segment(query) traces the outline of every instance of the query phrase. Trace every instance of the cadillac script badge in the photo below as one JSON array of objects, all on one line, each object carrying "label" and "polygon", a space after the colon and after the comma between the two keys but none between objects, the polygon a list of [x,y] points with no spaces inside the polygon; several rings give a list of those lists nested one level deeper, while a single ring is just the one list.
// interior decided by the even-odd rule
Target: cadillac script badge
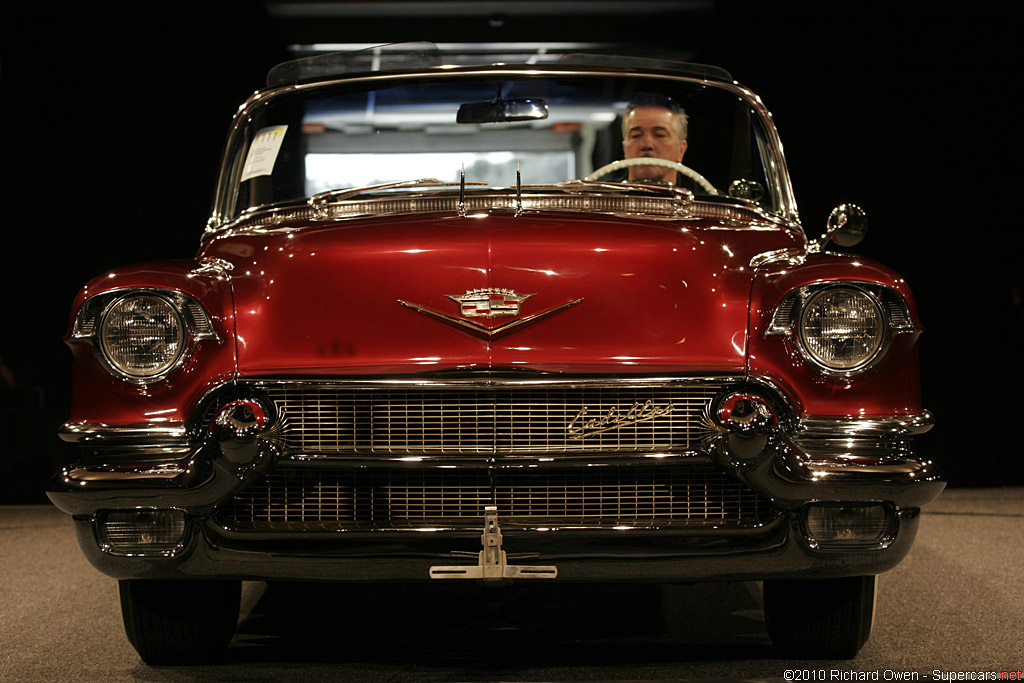
[{"label": "cadillac script badge", "polygon": [[661,416],[670,414],[676,407],[671,403],[661,406],[655,405],[651,399],[643,403],[635,402],[627,409],[615,406],[609,408],[596,417],[588,418],[589,408],[584,406],[569,423],[567,429],[569,439],[579,439],[647,421],[651,421]]}]

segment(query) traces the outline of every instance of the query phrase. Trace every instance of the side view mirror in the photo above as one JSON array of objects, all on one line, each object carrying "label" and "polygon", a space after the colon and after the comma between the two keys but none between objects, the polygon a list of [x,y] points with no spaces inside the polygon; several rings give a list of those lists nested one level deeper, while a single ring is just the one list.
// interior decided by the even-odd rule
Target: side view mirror
[{"label": "side view mirror", "polygon": [[860,243],[866,235],[867,225],[866,211],[854,204],[841,204],[832,211],[828,219],[826,227],[826,233],[812,243],[811,250],[817,252],[822,251],[830,240],[842,247],[851,247]]}]

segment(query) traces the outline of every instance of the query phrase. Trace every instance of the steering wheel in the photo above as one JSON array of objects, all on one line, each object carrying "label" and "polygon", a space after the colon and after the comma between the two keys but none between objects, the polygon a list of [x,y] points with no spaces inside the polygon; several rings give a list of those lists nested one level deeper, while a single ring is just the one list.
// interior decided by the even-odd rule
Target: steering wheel
[{"label": "steering wheel", "polygon": [[703,176],[691,168],[680,163],[653,157],[635,157],[612,162],[601,167],[590,174],[583,180],[594,180],[617,170],[634,166],[657,166],[672,169],[692,180],[709,194],[718,195],[717,189]]}]

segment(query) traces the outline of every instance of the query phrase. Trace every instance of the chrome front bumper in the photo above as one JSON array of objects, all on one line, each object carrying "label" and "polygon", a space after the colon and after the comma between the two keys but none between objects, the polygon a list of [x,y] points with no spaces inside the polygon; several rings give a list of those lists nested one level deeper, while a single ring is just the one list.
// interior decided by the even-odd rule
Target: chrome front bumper
[{"label": "chrome front bumper", "polygon": [[[930,427],[930,415],[897,420],[816,420],[788,433],[724,434],[704,456],[680,455],[676,462],[711,461],[772,501],[777,512],[766,522],[751,528],[581,528],[505,529],[505,547],[512,563],[557,565],[559,580],[746,580],[805,576],[828,577],[882,573],[905,557],[916,533],[918,509],[938,496],[944,485],[934,465],[914,456],[910,438]],[[339,580],[394,580],[427,579],[431,565],[451,565],[480,551],[480,531],[446,529],[304,532],[231,531],[218,524],[213,513],[281,457],[274,445],[257,437],[212,440],[197,446],[157,444],[117,446],[118,440],[101,439],[84,463],[65,469],[52,483],[49,495],[56,506],[74,517],[80,543],[89,560],[101,571],[117,578],[230,577],[248,579]],[[155,556],[114,552],[102,544],[97,524],[107,510],[168,509],[184,511],[188,528],[179,547]],[[807,504],[882,504],[890,518],[890,533],[873,546],[821,549],[806,534]]]},{"label": "chrome front bumper", "polygon": [[[692,534],[643,530],[561,530],[546,532],[503,532],[510,564],[556,565],[559,581],[684,581],[755,580],[804,577],[822,578],[877,574],[892,568],[907,554],[917,533],[918,510],[897,511],[897,533],[885,547],[867,550],[823,551],[811,549],[802,538],[797,515],[785,515],[753,534]],[[185,548],[172,557],[127,557],[108,554],[98,547],[92,521],[88,519],[76,519],[76,530],[81,547],[94,567],[114,578],[234,578],[246,580],[405,581],[428,580],[432,566],[476,563],[471,559],[480,549],[480,532],[352,532],[342,538],[308,538],[294,548],[275,538],[236,540],[202,519],[198,521]]]}]

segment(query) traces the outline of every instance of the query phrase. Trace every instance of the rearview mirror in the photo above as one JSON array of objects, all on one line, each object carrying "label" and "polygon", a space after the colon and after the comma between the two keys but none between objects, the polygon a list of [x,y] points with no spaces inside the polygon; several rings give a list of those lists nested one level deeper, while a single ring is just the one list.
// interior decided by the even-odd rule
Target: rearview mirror
[{"label": "rearview mirror", "polygon": [[549,114],[548,104],[543,99],[497,99],[493,101],[465,103],[459,107],[456,120],[458,124],[491,123],[536,120],[546,119]]}]

